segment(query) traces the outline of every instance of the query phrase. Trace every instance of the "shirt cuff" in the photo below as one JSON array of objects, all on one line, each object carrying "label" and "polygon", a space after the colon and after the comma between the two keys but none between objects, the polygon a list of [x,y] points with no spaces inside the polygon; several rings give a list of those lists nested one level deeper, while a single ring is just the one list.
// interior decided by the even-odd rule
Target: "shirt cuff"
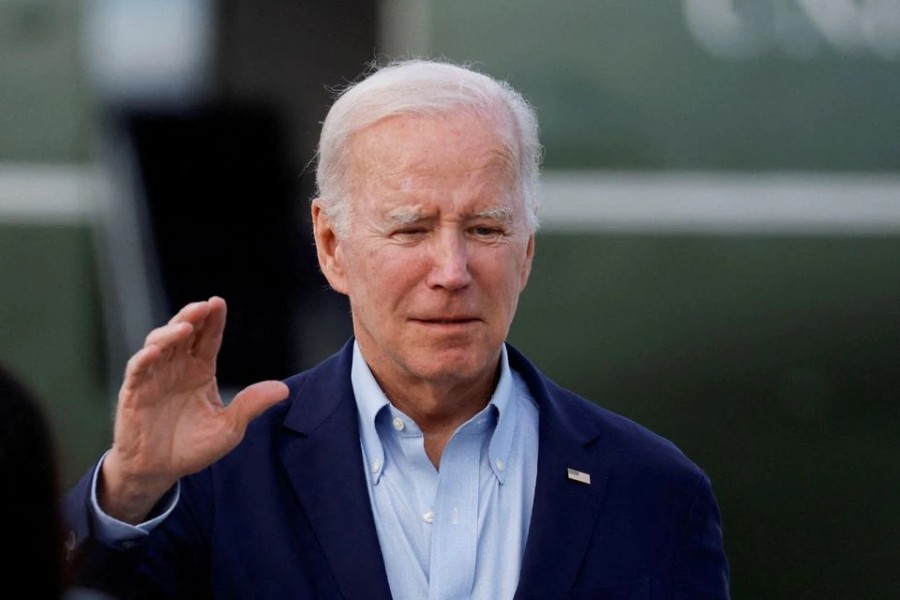
[{"label": "shirt cuff", "polygon": [[100,469],[109,450],[107,450],[98,462],[93,474],[91,486],[91,519],[95,536],[97,540],[105,544],[126,547],[149,536],[150,532],[171,514],[178,502],[180,495],[180,482],[176,482],[172,489],[157,503],[156,514],[146,521],[135,525],[123,522],[108,515],[100,508],[97,496],[97,488]]}]

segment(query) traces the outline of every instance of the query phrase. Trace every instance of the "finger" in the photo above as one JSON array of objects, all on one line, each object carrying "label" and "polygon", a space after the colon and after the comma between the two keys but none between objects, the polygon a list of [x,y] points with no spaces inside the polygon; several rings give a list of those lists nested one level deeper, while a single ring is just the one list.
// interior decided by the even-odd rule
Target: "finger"
[{"label": "finger", "polygon": [[158,346],[162,349],[172,346],[189,339],[195,327],[190,323],[186,322],[177,322],[158,327],[150,332],[145,339],[144,347],[152,345]]},{"label": "finger", "polygon": [[172,324],[180,322],[188,322],[196,324],[204,319],[210,310],[210,305],[208,301],[200,301],[187,304],[175,315],[169,320],[168,324]]},{"label": "finger", "polygon": [[154,367],[158,363],[162,353],[159,346],[151,345],[143,348],[134,354],[128,361],[126,365],[125,374],[122,388],[126,391],[133,391],[144,382],[153,376]]},{"label": "finger", "polygon": [[[157,333],[152,339],[149,335],[146,343],[159,343],[164,354],[170,357],[177,349],[176,345],[180,345],[184,348],[190,350],[193,343],[192,336],[210,312],[209,302],[200,301],[187,304],[162,327],[156,329]],[[187,324],[191,326],[186,335],[184,331],[178,331],[175,338],[168,337],[174,330],[170,327],[182,324]]]},{"label": "finger", "polygon": [[288,397],[289,389],[285,384],[279,381],[269,380],[250,385],[239,393],[233,398],[226,411],[231,413],[236,427],[242,432],[250,422],[268,408]]},{"label": "finger", "polygon": [[199,358],[214,363],[222,343],[227,313],[227,306],[223,298],[212,296],[207,303],[209,310],[204,319],[196,325],[197,330],[193,340],[192,353]]}]

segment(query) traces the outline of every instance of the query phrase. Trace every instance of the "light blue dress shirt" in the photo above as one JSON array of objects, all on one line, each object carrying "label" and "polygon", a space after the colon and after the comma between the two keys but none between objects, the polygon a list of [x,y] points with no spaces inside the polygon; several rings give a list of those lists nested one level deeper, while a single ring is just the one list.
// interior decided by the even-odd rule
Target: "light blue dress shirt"
[{"label": "light blue dress shirt", "polygon": [[[443,451],[438,472],[425,454],[423,433],[410,418],[390,405],[355,344],[351,377],[359,413],[363,461],[366,466],[370,500],[392,595],[397,600],[512,599],[516,589],[532,511],[537,468],[538,438],[538,410],[522,379],[509,368],[506,349],[502,350],[500,379],[487,406],[457,430]],[[94,528],[99,540],[125,546],[148,534],[169,515],[179,500],[180,483],[171,491],[161,515],[136,527],[103,514],[96,499],[97,476],[102,457],[94,473],[92,497]]]},{"label": "light blue dress shirt", "polygon": [[431,463],[424,450],[424,435],[414,421],[389,403],[355,345],[351,378],[359,413],[363,458],[366,465],[370,500],[392,594],[397,600],[512,599],[516,589],[531,517],[537,469],[538,437],[538,409],[521,378],[509,368],[506,349],[502,350],[500,379],[487,406],[458,429],[443,450],[439,472]]}]

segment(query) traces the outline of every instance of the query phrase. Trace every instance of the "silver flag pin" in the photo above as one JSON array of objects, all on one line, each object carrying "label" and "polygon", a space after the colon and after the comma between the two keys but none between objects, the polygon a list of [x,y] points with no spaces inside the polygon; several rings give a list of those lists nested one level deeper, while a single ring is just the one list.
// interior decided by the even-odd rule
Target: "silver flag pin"
[{"label": "silver flag pin", "polygon": [[590,474],[583,472],[577,470],[572,468],[567,469],[569,479],[583,483],[589,485],[591,480]]}]

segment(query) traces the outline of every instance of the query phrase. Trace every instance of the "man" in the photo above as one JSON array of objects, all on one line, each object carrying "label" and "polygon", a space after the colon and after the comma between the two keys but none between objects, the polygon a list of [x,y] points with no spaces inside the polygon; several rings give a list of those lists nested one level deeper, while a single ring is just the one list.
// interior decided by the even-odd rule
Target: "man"
[{"label": "man", "polygon": [[323,124],[312,218],[320,268],[333,288],[350,299],[354,336],[334,357],[285,381],[252,384],[224,407],[216,389],[215,362],[226,320],[226,301],[216,297],[184,307],[169,323],[149,333],[145,346],[130,359],[119,398],[112,448],[67,496],[66,505],[85,582],[125,597],[306,598],[728,598],[728,574],[718,508],[707,476],[668,441],[553,384],[505,341],[534,257],[540,153],[535,116],[525,100],[505,83],[452,64],[415,60],[387,65],[348,89],[336,101]]}]

